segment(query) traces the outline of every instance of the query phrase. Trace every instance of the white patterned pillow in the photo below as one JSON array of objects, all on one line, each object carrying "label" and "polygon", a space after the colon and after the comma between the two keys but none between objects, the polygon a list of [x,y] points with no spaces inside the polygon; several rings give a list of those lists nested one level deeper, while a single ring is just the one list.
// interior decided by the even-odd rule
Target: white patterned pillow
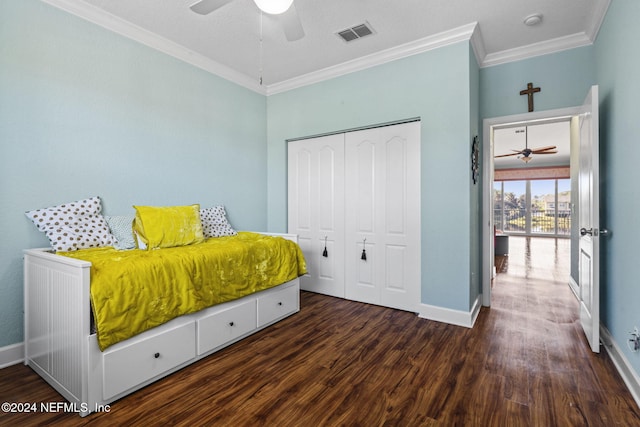
[{"label": "white patterned pillow", "polygon": [[201,209],[200,213],[204,236],[207,238],[213,237],[232,236],[238,234],[229,223],[226,217],[226,212],[224,206],[216,206],[211,208]]},{"label": "white patterned pillow", "polygon": [[133,231],[133,221],[136,215],[132,214],[131,215],[113,216],[104,216],[112,234],[117,241],[114,245],[115,249],[123,250],[132,249],[136,247],[135,237]]},{"label": "white patterned pillow", "polygon": [[93,247],[112,246],[116,241],[110,231],[107,223],[100,213],[102,208],[99,196],[47,208],[34,210],[26,212],[26,216],[35,224],[39,231],[44,232],[48,238],[53,249],[57,251],[73,251]]}]

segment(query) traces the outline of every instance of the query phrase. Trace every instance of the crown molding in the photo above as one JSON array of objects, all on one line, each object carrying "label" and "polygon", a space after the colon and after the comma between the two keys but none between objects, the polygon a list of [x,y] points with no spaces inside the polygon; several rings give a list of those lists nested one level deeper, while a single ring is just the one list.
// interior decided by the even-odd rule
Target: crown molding
[{"label": "crown molding", "polygon": [[477,28],[477,23],[475,22],[460,27],[385,50],[313,72],[281,82],[272,84],[267,86],[267,96],[283,92],[324,81],[344,75],[376,66],[445,46],[470,39]]},{"label": "crown molding", "polygon": [[604,20],[609,7],[611,3],[611,0],[604,0],[600,2],[597,2],[592,21],[589,27],[586,32],[593,44],[596,39],[600,29]]},{"label": "crown molding", "polygon": [[534,57],[562,51],[583,46],[591,45],[593,42],[587,34],[583,32],[542,42],[489,54],[486,55],[479,65],[482,67],[486,67],[508,63]]},{"label": "crown molding", "polygon": [[479,65],[483,62],[487,54],[479,24],[477,22],[470,40],[471,45],[473,49],[476,60]]},{"label": "crown molding", "polygon": [[253,79],[222,64],[212,60],[198,53],[120,18],[85,2],[74,0],[40,0],[43,2],[97,25],[166,54],[246,88],[261,94],[266,94],[266,89]]}]

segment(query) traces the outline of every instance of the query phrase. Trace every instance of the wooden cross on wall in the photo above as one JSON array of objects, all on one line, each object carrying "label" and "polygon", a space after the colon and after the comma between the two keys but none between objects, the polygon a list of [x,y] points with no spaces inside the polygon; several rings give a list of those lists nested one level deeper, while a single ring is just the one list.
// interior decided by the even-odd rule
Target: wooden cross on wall
[{"label": "wooden cross on wall", "polygon": [[528,97],[528,111],[533,113],[534,109],[534,99],[533,97],[534,93],[540,92],[541,88],[539,87],[535,88],[533,87],[533,83],[528,83],[527,85],[527,89],[523,90],[520,91],[520,95],[527,95]]}]

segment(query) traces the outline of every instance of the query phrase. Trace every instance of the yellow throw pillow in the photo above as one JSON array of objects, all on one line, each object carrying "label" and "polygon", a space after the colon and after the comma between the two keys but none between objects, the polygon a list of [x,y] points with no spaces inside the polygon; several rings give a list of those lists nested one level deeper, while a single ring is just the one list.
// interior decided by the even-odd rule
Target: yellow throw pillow
[{"label": "yellow throw pillow", "polygon": [[147,249],[165,248],[192,244],[204,241],[203,231],[200,216],[200,207],[198,203],[190,206],[171,206],[167,207],[135,206],[136,216],[134,223],[134,230],[138,236],[145,244]]}]

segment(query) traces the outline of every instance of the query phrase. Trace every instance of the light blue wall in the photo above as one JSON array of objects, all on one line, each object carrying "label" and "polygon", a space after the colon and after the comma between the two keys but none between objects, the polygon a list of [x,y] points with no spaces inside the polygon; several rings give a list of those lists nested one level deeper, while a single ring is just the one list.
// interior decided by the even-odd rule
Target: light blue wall
[{"label": "light blue wall", "polygon": [[22,249],[47,246],[48,242],[24,216],[25,211],[97,195],[103,198],[105,214],[131,213],[133,204],[163,205],[200,203],[204,206],[221,203],[227,206],[231,222],[238,228],[264,230],[267,226],[266,203],[266,101],[264,97],[35,0],[0,1],[0,225],[2,232],[0,258],[0,347],[23,341]]},{"label": "light blue wall", "polygon": [[459,260],[469,260],[471,255],[470,240],[470,132],[472,128],[470,100],[470,46],[468,42],[462,42],[327,81],[268,97],[269,227],[274,232],[287,230],[287,214],[286,140],[290,139],[414,117],[422,118],[421,136],[422,240],[422,303],[464,311],[469,311],[470,266],[468,262],[461,267]]},{"label": "light blue wall", "polygon": [[640,3],[636,0],[614,0],[611,4],[595,45],[595,54],[600,92],[601,224],[613,232],[610,238],[602,239],[601,319],[635,370],[636,374],[640,376],[640,353],[631,353],[626,343],[634,326],[640,328],[640,283],[637,266],[639,258],[636,246],[640,233],[637,226],[640,209],[640,171],[636,154],[639,146],[640,124],[638,108],[640,93],[640,44],[640,29],[636,21],[640,14]]},{"label": "light blue wall", "polygon": [[540,111],[578,106],[582,104],[590,86],[596,83],[595,70],[593,59],[593,48],[589,46],[490,67],[482,68],[480,73],[481,113],[483,118],[489,118],[526,113],[528,105],[526,96],[520,96],[519,92],[527,87],[527,82],[532,82],[535,87],[541,87],[541,92],[535,94],[534,99],[535,111]]}]

